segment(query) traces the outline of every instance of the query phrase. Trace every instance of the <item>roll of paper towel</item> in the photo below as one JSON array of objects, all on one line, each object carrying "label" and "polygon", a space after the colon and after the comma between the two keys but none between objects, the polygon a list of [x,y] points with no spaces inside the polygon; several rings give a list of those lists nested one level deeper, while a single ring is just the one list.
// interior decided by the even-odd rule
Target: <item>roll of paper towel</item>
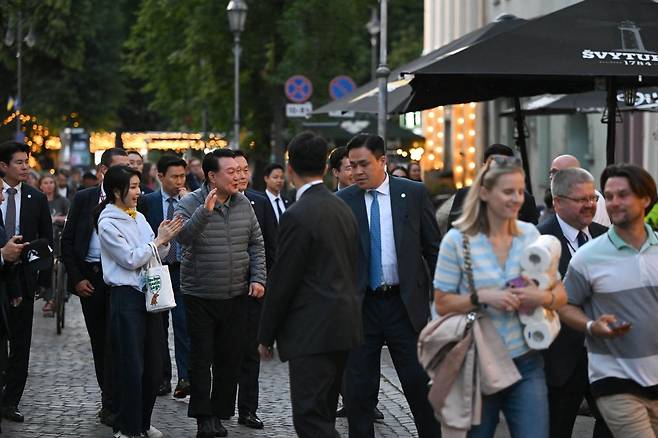
[{"label": "roll of paper towel", "polygon": [[534,281],[540,289],[548,290],[550,288],[557,278],[556,276],[551,274],[540,272],[535,272],[523,271],[522,275],[530,280]]},{"label": "roll of paper towel", "polygon": [[560,328],[560,323],[559,318],[556,317],[550,320],[546,319],[541,322],[533,322],[525,326],[524,331],[524,338],[527,346],[532,349],[537,350],[547,349],[552,343],[559,332]]},{"label": "roll of paper towel", "polygon": [[524,271],[535,273],[541,272],[550,274],[557,271],[559,260],[561,253],[561,245],[559,239],[551,235],[540,235],[535,242],[527,246],[523,252],[521,259],[521,266]]}]

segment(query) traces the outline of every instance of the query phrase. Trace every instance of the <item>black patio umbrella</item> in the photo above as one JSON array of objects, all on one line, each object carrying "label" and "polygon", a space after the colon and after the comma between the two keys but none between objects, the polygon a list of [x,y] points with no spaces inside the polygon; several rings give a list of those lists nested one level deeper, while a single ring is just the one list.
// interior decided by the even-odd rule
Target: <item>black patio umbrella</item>
[{"label": "black patio umbrella", "polygon": [[[527,22],[527,20],[510,15],[504,15],[495,21],[490,23],[416,59],[392,71],[388,81],[388,114],[404,113],[413,90],[409,84],[411,77],[403,77],[403,72],[410,72],[421,68],[433,62],[438,58],[455,53],[494,36]],[[358,88],[347,96],[329,103],[315,110],[312,114],[327,114],[335,112],[378,113],[378,81],[374,80]]]},{"label": "black patio umbrella", "polygon": [[[406,110],[412,111],[430,108],[442,105],[488,100],[501,97],[514,97],[517,111],[517,124],[521,133],[523,125],[519,97],[543,94],[565,94],[606,89],[608,113],[607,163],[614,162],[614,146],[617,90],[628,90],[629,95],[633,95],[637,87],[658,85],[658,4],[650,0],[585,0],[574,5],[534,19],[448,56],[438,57],[430,64],[413,71],[414,77],[411,83],[413,93]],[[523,135],[519,135],[521,152],[526,163],[527,159]]]},{"label": "black patio umbrella", "polygon": [[[592,91],[587,93],[553,95],[549,94],[532,97],[522,104],[522,115],[527,116],[558,115],[602,113],[607,107],[607,93],[602,91]],[[624,93],[618,93],[616,97],[619,112],[636,111],[658,111],[658,88],[638,89],[633,105],[628,105],[625,101]],[[502,117],[512,116],[516,115],[516,108],[510,108],[500,113]]]},{"label": "black patio umbrella", "polygon": [[[359,119],[351,119],[339,120],[335,119],[327,120],[314,120],[302,122],[304,129],[316,132],[331,142],[337,145],[344,145],[354,136],[361,133],[372,133],[376,128],[377,123],[376,119],[368,118],[363,118]],[[424,137],[417,135],[411,130],[400,127],[399,123],[390,120],[387,125],[387,134],[388,140],[407,147],[411,146],[415,143],[420,143],[425,141]]]}]

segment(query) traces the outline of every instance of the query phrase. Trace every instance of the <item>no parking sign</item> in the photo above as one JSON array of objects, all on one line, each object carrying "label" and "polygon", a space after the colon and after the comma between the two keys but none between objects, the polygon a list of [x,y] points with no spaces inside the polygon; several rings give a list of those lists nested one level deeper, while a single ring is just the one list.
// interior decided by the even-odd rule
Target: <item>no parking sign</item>
[{"label": "no parking sign", "polygon": [[341,75],[332,79],[329,85],[329,93],[333,100],[337,100],[342,98],[349,94],[356,89],[356,85],[354,81],[350,76]]},{"label": "no parking sign", "polygon": [[287,80],[284,87],[286,96],[289,100],[295,103],[303,103],[309,100],[313,92],[313,86],[311,81],[303,75],[294,75]]}]

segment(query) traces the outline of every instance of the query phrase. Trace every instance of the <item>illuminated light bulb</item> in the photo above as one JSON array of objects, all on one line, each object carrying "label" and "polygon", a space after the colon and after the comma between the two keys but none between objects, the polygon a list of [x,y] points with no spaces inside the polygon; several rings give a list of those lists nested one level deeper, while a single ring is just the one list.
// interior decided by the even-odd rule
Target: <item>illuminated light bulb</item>
[{"label": "illuminated light bulb", "polygon": [[457,165],[456,167],[455,165],[455,172],[458,173],[462,173],[463,171],[463,167],[461,165]]},{"label": "illuminated light bulb", "polygon": [[473,179],[469,178],[468,177],[465,181],[466,186],[471,186],[473,183]]},{"label": "illuminated light bulb", "polygon": [[473,112],[472,114],[469,115],[469,119],[471,120],[475,120],[476,116]]},{"label": "illuminated light bulb", "polygon": [[405,151],[403,151],[402,154],[403,157],[407,157],[408,155],[409,154]]},{"label": "illuminated light bulb", "polygon": [[464,135],[462,133],[458,133],[456,137],[457,137],[458,140],[462,140],[464,139]]},{"label": "illuminated light bulb", "polygon": [[441,154],[439,153],[443,153],[443,147],[437,147],[436,149],[435,147],[435,152]]},{"label": "illuminated light bulb", "polygon": [[396,152],[398,155],[402,155],[403,150],[401,149],[397,149]]},{"label": "illuminated light bulb", "polygon": [[457,189],[459,189],[463,188],[463,184],[461,182],[457,182],[455,185]]},{"label": "illuminated light bulb", "polygon": [[438,109],[439,111],[443,112],[444,110],[444,106],[439,106]]},{"label": "illuminated light bulb", "polygon": [[475,169],[475,164],[474,162],[470,162],[468,165],[468,168],[472,170],[473,169]]},{"label": "illuminated light bulb", "polygon": [[473,129],[469,130],[468,134],[470,135],[468,136],[475,136],[476,133],[475,130],[471,130]]},{"label": "illuminated light bulb", "polygon": [[470,154],[474,154],[476,152],[476,148],[472,146],[468,148],[468,153]]},{"label": "illuminated light bulb", "polygon": [[431,153],[428,155],[428,159],[431,161],[434,161],[435,159],[435,155]]},{"label": "illuminated light bulb", "polygon": [[441,139],[445,138],[444,137],[444,133],[443,132],[439,132],[438,134],[437,132],[437,137]]},{"label": "illuminated light bulb", "polygon": [[461,118],[458,118],[458,123],[460,124],[464,124],[465,121],[463,117],[459,117]]},{"label": "illuminated light bulb", "polygon": [[474,102],[472,102],[468,105],[472,108],[476,108],[476,103]]},{"label": "illuminated light bulb", "polygon": [[438,118],[437,122],[438,124],[442,124],[444,123],[444,119],[445,118],[442,117]]},{"label": "illuminated light bulb", "polygon": [[427,141],[427,145],[430,147],[434,146],[434,141],[430,139],[430,140]]},{"label": "illuminated light bulb", "polygon": [[432,111],[431,110],[428,114],[429,119],[430,118],[434,118],[435,117],[435,113]]},{"label": "illuminated light bulb", "polygon": [[434,127],[430,125],[430,126],[427,127],[427,131],[430,132],[434,132]]}]

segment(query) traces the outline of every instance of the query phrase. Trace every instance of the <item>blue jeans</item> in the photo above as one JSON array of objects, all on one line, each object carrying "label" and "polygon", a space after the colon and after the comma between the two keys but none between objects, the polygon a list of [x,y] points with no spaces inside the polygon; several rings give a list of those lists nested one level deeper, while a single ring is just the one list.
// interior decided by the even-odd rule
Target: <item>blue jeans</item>
[{"label": "blue jeans", "polygon": [[493,438],[499,421],[499,416],[501,409],[508,425],[512,438],[549,438],[549,417],[547,391],[545,379],[543,357],[537,352],[532,352],[513,360],[522,376],[521,380],[512,386],[502,391],[492,395],[483,397],[483,402],[481,424],[472,428],[468,434],[468,438]]}]

